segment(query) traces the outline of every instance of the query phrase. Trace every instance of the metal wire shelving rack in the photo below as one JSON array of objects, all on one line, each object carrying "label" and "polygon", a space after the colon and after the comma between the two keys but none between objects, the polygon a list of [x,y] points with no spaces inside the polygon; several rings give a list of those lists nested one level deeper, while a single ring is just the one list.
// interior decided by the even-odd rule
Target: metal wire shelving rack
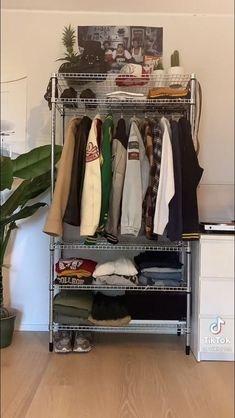
[{"label": "metal wire shelving rack", "polygon": [[[191,251],[190,242],[185,241],[173,243],[164,240],[160,242],[150,241],[143,238],[138,238],[134,240],[121,239],[118,244],[114,245],[108,243],[103,239],[98,240],[95,245],[86,245],[81,239],[74,241],[55,240],[52,236],[50,242],[50,271],[49,294],[49,351],[53,351],[53,333],[57,330],[88,330],[93,332],[156,333],[166,328],[176,331],[178,335],[185,334],[186,338],[185,353],[190,354],[190,337],[191,329],[190,320],[191,298]],[[167,113],[174,115],[184,115],[190,120],[192,128],[192,136],[194,137],[196,102],[196,79],[195,74],[187,75],[170,75],[156,76],[152,75],[138,79],[140,85],[130,86],[117,86],[116,81],[118,74],[61,74],[52,73],[52,93],[51,102],[52,106],[51,119],[51,145],[52,149],[51,168],[51,200],[53,195],[55,177],[54,168],[54,151],[56,139],[56,123],[57,115],[62,116],[63,126],[62,132],[64,136],[65,116],[99,113],[102,115],[108,112],[119,113],[127,115],[152,113],[156,116]],[[73,286],[69,285],[59,285],[55,283],[54,276],[55,250],[67,250],[130,251],[166,251],[181,252],[184,265],[184,279],[180,287],[158,286],[124,286],[98,285],[94,284]],[[153,321],[133,320],[126,326],[117,327],[113,326],[64,325],[53,322],[53,300],[55,292],[62,289],[71,290],[88,290],[92,291],[103,290],[117,290],[147,292],[171,292],[186,294],[187,306],[186,319],[181,321]],[[159,97],[155,99],[147,99],[149,89],[156,87],[170,87],[179,86],[188,89],[188,97]],[[77,93],[77,98],[61,98],[61,93],[69,86],[73,86]],[[81,92],[87,88],[91,89],[96,93],[96,98],[80,98]],[[108,93],[121,91],[125,93],[143,94],[142,96],[128,95],[122,98],[118,97],[110,97]],[[125,80],[129,78],[125,75]]]},{"label": "metal wire shelving rack", "polygon": [[162,321],[140,320],[133,320],[126,326],[101,326],[81,325],[75,326],[77,325],[63,325],[55,323],[54,326],[54,330],[64,330],[87,331],[107,333],[107,332],[120,333],[131,333],[152,334],[161,333],[162,330],[168,329],[174,331],[176,331],[178,335],[184,334],[186,331],[186,321],[172,321],[168,323],[167,322],[163,323]]}]

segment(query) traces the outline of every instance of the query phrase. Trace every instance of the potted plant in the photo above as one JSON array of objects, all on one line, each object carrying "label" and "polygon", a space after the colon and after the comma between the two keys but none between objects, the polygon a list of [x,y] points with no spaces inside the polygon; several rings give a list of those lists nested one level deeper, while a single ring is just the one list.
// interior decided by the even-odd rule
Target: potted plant
[{"label": "potted plant", "polygon": [[165,71],[163,65],[163,63],[161,59],[159,59],[155,65],[154,68],[153,72],[154,80],[154,86],[157,87],[163,87],[165,84],[165,79],[164,74],[165,76]]},{"label": "potted plant", "polygon": [[[12,231],[17,228],[17,221],[30,217],[41,207],[47,204],[43,202],[39,202],[31,204],[28,202],[40,195],[50,186],[51,178],[51,160],[50,156],[51,152],[51,145],[47,145],[38,147],[27,153],[22,154],[15,159],[5,156],[0,156],[0,167],[1,171],[0,186],[4,202],[1,206],[0,219],[0,317],[0,349],[11,344],[14,328],[15,314],[14,310],[7,308],[3,306],[4,295],[3,290],[3,276],[4,258]],[[55,163],[60,157],[62,147],[57,145],[55,148]],[[17,181],[17,186],[14,185]]]},{"label": "potted plant", "polygon": [[80,56],[78,53],[74,52],[74,45],[76,40],[75,29],[71,27],[71,25],[67,26],[65,26],[62,35],[62,42],[66,49],[66,51],[65,56],[56,60],[57,61],[65,61],[65,63],[64,63],[60,66],[58,71],[62,73],[74,73],[79,72],[77,69],[77,64],[78,64],[80,60]]},{"label": "potted plant", "polygon": [[184,73],[183,67],[180,66],[179,53],[178,49],[177,51],[176,49],[171,56],[171,66],[168,71],[169,74],[176,75],[180,75]]}]

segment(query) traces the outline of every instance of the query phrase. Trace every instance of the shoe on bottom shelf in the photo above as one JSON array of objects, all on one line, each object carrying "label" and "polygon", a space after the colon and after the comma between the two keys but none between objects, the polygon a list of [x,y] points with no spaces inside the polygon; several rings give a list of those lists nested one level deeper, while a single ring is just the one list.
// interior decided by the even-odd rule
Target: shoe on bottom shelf
[{"label": "shoe on bottom shelf", "polygon": [[57,331],[54,335],[54,351],[58,353],[65,353],[72,352],[72,332],[70,331]]},{"label": "shoe on bottom shelf", "polygon": [[75,335],[73,350],[75,352],[87,352],[91,351],[92,347],[91,340],[92,342],[92,337],[90,332],[85,332],[77,331],[76,330]]}]

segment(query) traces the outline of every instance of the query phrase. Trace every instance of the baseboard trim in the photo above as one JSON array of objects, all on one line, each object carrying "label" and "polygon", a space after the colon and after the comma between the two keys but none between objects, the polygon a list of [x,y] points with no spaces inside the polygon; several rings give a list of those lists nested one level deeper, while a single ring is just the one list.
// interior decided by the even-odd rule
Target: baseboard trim
[{"label": "baseboard trim", "polygon": [[18,331],[48,331],[48,324],[19,324],[21,325],[16,325],[15,330]]}]

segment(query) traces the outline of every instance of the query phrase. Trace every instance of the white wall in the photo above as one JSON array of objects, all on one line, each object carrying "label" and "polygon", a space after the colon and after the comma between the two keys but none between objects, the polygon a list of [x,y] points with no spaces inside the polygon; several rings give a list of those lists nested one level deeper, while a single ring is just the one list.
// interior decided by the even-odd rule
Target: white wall
[{"label": "white wall", "polygon": [[[163,52],[165,68],[169,66],[171,52],[175,49],[179,49],[182,63],[186,73],[195,72],[202,86],[203,96],[203,106],[200,130],[200,162],[205,171],[199,191],[200,209],[201,217],[233,217],[233,134],[233,21],[231,1],[225,3],[222,8],[221,2],[212,2],[200,3],[201,9],[193,2],[191,10],[187,1],[182,0],[177,11],[172,1],[172,9],[162,1],[162,13],[99,13],[13,10],[2,10],[2,80],[7,80],[24,75],[28,75],[27,120],[27,141],[29,148],[50,141],[50,114],[46,103],[43,99],[50,73],[58,69],[57,58],[63,55],[64,50],[61,44],[61,33],[64,26],[70,23],[74,26],[81,25],[135,25],[160,26],[164,27],[163,42]],[[47,329],[48,307],[48,274],[49,270],[48,239],[42,232],[45,214],[42,209],[41,215],[37,214],[34,219],[24,222],[16,235],[11,256],[12,267],[10,271],[11,304],[23,312],[19,325],[20,329]],[[4,2],[14,7],[18,2]],[[112,7],[109,1],[106,11]]]}]

